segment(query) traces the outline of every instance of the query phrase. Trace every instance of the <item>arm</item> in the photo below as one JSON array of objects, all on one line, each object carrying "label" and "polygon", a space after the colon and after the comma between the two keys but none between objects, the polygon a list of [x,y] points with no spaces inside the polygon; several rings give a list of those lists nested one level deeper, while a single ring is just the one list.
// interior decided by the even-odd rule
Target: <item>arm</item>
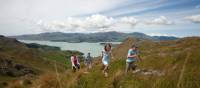
[{"label": "arm", "polygon": [[133,55],[129,55],[126,57],[131,58],[136,58],[138,56],[135,54]]},{"label": "arm", "polygon": [[135,54],[127,57],[132,58],[136,58],[138,62],[139,61],[143,61],[142,60],[138,54]]},{"label": "arm", "polygon": [[102,59],[103,57],[103,52],[102,50],[101,57]]},{"label": "arm", "polygon": [[128,53],[127,58],[137,58],[137,53],[134,53],[133,55],[133,50],[129,49]]},{"label": "arm", "polygon": [[111,51],[110,55],[111,53],[111,57],[113,60],[114,57]]},{"label": "arm", "polygon": [[75,66],[73,61],[73,57],[71,57],[71,60],[72,66]]}]

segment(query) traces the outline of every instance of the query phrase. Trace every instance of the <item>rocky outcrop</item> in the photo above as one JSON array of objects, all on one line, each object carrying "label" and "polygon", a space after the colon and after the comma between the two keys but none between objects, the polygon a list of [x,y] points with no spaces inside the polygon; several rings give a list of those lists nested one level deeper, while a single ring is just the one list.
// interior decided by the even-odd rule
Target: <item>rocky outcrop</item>
[{"label": "rocky outcrop", "polygon": [[0,58],[0,74],[3,75],[14,77],[18,77],[28,75],[35,75],[36,73],[31,69],[33,68],[30,68],[18,63],[16,63],[10,59],[7,59],[3,58],[5,59]]},{"label": "rocky outcrop", "polygon": [[155,76],[164,76],[165,75],[164,71],[162,71],[151,69],[137,69],[132,73],[139,74],[147,76],[150,75],[150,76],[154,75]]}]

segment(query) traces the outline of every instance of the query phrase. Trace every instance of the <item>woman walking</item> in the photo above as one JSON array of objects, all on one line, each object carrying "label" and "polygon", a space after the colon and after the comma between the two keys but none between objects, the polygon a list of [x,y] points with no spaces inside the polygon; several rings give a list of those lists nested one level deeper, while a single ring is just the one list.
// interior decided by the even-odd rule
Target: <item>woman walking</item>
[{"label": "woman walking", "polygon": [[106,44],[104,47],[104,50],[102,52],[102,57],[103,69],[103,73],[105,77],[108,77],[108,68],[110,60],[111,56],[112,58],[111,45],[110,44]]}]

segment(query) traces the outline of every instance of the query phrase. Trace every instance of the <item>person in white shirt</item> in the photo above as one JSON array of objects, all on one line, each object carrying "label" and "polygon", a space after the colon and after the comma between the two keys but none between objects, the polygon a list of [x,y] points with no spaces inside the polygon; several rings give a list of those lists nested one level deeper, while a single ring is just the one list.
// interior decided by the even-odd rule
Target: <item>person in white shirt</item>
[{"label": "person in white shirt", "polygon": [[72,69],[75,73],[77,69],[78,71],[80,69],[80,65],[78,56],[74,55],[71,56]]}]

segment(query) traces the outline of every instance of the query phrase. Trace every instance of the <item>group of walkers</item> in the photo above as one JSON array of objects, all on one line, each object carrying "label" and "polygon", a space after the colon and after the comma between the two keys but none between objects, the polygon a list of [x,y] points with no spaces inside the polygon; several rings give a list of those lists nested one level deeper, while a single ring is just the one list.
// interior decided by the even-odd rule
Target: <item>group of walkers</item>
[{"label": "group of walkers", "polygon": [[[79,59],[77,55],[73,55],[71,56],[72,70],[75,72],[80,69],[80,64]],[[87,53],[89,54],[85,57],[84,62],[87,67],[87,71],[92,68],[92,56],[91,58],[90,53]]]},{"label": "group of walkers", "polygon": [[[141,59],[139,55],[139,51],[137,46],[136,45],[132,45],[128,51],[128,53],[126,61],[126,68],[125,73],[127,73],[131,68],[134,74],[135,73],[136,73],[137,70],[136,69],[137,65],[135,64],[137,61],[141,61]],[[106,44],[103,49],[102,52],[102,57],[103,71],[102,71],[105,77],[108,77],[108,73],[110,61],[111,58],[114,58],[112,54],[112,48],[111,44]],[[80,65],[79,60],[77,55],[72,55],[71,58],[72,68],[74,72],[75,72],[75,71],[80,69]],[[90,54],[91,53],[88,53],[84,60],[84,62],[87,68],[87,71],[92,68],[92,58]]]}]

